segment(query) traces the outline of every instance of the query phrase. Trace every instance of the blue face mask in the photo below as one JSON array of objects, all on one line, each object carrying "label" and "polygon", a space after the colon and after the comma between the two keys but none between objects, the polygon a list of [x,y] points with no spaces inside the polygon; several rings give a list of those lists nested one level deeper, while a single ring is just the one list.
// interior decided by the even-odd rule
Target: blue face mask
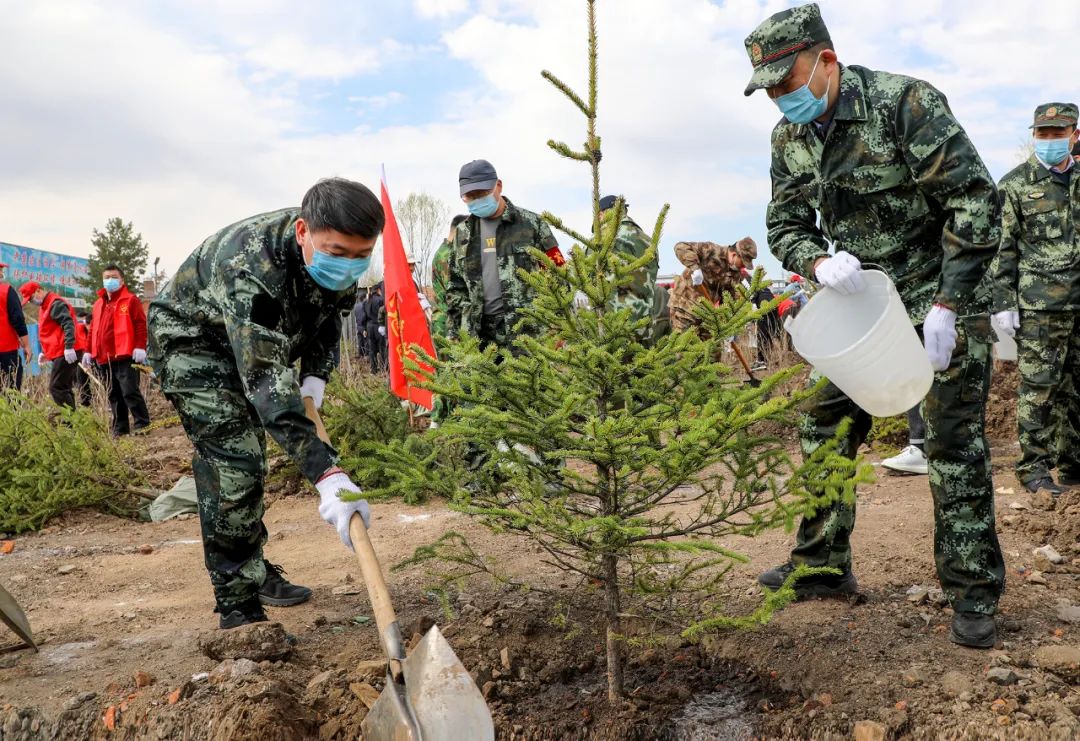
[{"label": "blue face mask", "polygon": [[467,203],[467,208],[471,214],[480,218],[488,218],[494,215],[498,209],[498,201],[493,193]]},{"label": "blue face mask", "polygon": [[1051,166],[1055,166],[1062,162],[1070,153],[1070,142],[1071,136],[1066,138],[1046,140],[1034,139],[1034,151],[1038,158],[1043,162]]},{"label": "blue face mask", "polygon": [[360,258],[347,258],[328,254],[315,249],[313,251],[312,264],[306,266],[311,277],[317,284],[329,290],[342,291],[354,286],[362,275],[367,271],[370,261],[370,257]]},{"label": "blue face mask", "polygon": [[121,280],[117,278],[107,278],[103,280],[103,288],[109,293],[117,292],[121,287]]},{"label": "blue face mask", "polygon": [[820,55],[817,59],[806,84],[792,92],[778,97],[774,101],[788,121],[795,124],[807,124],[823,115],[827,109],[829,89],[831,85],[831,78],[828,83],[822,98],[815,97],[809,86],[820,60]]}]

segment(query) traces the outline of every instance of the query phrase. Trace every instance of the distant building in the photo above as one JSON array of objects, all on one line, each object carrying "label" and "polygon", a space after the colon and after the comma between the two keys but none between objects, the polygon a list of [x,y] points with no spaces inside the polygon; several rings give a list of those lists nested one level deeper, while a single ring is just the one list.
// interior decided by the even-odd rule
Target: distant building
[{"label": "distant building", "polygon": [[76,308],[86,308],[93,296],[79,281],[89,273],[89,261],[86,259],[13,244],[0,241],[0,262],[8,264],[6,281],[16,287],[30,280],[38,282],[45,288],[65,298]]}]

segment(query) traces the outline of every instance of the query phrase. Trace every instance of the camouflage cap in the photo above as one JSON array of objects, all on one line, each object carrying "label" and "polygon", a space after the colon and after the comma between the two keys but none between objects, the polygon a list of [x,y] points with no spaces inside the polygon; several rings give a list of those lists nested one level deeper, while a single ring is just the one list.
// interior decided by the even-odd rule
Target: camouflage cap
[{"label": "camouflage cap", "polygon": [[734,246],[735,251],[741,258],[746,269],[753,269],[753,262],[757,257],[758,250],[756,244],[753,239],[749,237],[745,237],[737,242]]},{"label": "camouflage cap", "polygon": [[745,40],[745,46],[754,70],[753,75],[743,94],[749,96],[756,90],[774,86],[782,82],[788,75],[795,61],[797,53],[823,42],[832,41],[816,3],[809,3],[774,14],[759,25]]},{"label": "camouflage cap", "polygon": [[1047,103],[1039,106],[1035,109],[1033,123],[1030,128],[1059,127],[1076,126],[1078,119],[1078,109],[1075,104],[1067,103]]}]

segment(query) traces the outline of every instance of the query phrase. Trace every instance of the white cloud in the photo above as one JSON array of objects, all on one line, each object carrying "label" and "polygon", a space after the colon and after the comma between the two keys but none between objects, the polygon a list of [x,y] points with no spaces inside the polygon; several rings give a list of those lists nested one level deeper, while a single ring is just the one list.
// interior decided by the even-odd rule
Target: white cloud
[{"label": "white cloud", "polygon": [[417,14],[422,18],[445,18],[462,13],[468,9],[469,5],[469,0],[415,0],[415,9]]},{"label": "white cloud", "polygon": [[[210,232],[244,216],[297,202],[317,177],[338,174],[376,184],[379,163],[386,163],[394,198],[422,188],[458,208],[456,177],[459,164],[480,156],[496,163],[511,198],[530,209],[555,211],[579,226],[587,224],[587,169],[561,160],[545,146],[550,137],[579,147],[585,135],[581,117],[539,74],[546,67],[580,90],[584,81],[583,3],[536,0],[418,0],[411,6],[420,18],[440,19],[445,51],[412,64],[453,64],[473,71],[440,89],[409,88],[399,77],[382,87],[379,74],[389,60],[413,59],[421,39],[378,33],[380,15],[400,6],[387,0],[362,4],[314,0],[304,16],[287,23],[293,5],[199,1],[174,6],[192,25],[215,31],[213,38],[184,32],[174,23],[152,18],[143,3],[79,1],[21,4],[3,0],[6,63],[0,70],[6,108],[0,126],[5,151],[0,193],[0,239],[86,255],[90,230],[113,215],[133,220],[170,271]],[[634,215],[647,230],[663,201],[673,205],[664,242],[663,269],[675,269],[669,246],[679,239],[704,238],[729,243],[749,232],[764,249],[764,211],[769,195],[767,138],[778,113],[764,95],[741,95],[750,70],[742,42],[753,26],[788,3],[740,0],[723,4],[698,0],[600,2],[600,132],[604,140],[603,188],[627,195]],[[943,90],[997,177],[1014,165],[1033,107],[1046,99],[1075,99],[1070,70],[1036,62],[1071,58],[1080,11],[1072,1],[1048,0],[1037,14],[1015,2],[948,3],[938,0],[902,3],[822,0],[822,8],[842,61],[924,77]],[[355,129],[323,128],[313,112],[315,81],[354,81],[364,79],[341,97],[346,113],[361,108]],[[379,113],[392,108],[399,125],[379,126]],[[333,35],[319,33],[338,18]]]}]

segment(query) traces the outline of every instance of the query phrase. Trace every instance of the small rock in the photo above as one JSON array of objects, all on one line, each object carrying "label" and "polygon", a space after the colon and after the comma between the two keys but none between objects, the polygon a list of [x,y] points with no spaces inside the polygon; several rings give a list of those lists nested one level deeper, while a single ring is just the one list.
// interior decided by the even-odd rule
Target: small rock
[{"label": "small rock", "polygon": [[1035,651],[1033,659],[1036,666],[1068,680],[1080,679],[1080,648],[1074,646],[1054,645],[1047,645],[1039,648]]},{"label": "small rock", "polygon": [[925,675],[922,670],[916,667],[912,667],[901,673],[901,681],[904,687],[911,688],[919,686],[925,683],[926,679]]},{"label": "small rock", "polygon": [[360,595],[363,590],[357,587],[348,585],[343,585],[332,588],[332,595],[337,596]]},{"label": "small rock", "polygon": [[1033,551],[1033,555],[1037,556],[1042,555],[1053,564],[1057,565],[1065,562],[1064,557],[1055,550],[1052,545],[1048,544],[1034,550]]},{"label": "small rock", "polygon": [[1046,586],[1048,582],[1045,576],[1040,571],[1033,571],[1027,578],[1027,583]]},{"label": "small rock", "polygon": [[1008,507],[1013,510],[1020,511],[1028,510],[1029,508],[1027,505],[1019,502],[1011,502]]},{"label": "small rock", "polygon": [[854,737],[855,741],[884,741],[887,729],[884,725],[875,721],[863,720],[855,723],[854,730]]},{"label": "small rock", "polygon": [[906,595],[907,601],[917,604],[921,604],[926,601],[930,591],[925,587],[919,586],[912,586],[907,590]]},{"label": "small rock", "polygon": [[208,677],[210,682],[217,684],[239,679],[243,677],[258,674],[260,670],[255,662],[245,658],[238,659],[227,659],[223,661],[209,673]]},{"label": "small rock", "polygon": [[942,689],[946,695],[952,698],[956,698],[966,693],[971,693],[973,690],[973,682],[968,676],[956,671],[950,671],[945,674],[941,680]]},{"label": "small rock", "polygon": [[1003,698],[997,698],[991,705],[992,712],[1000,716],[1005,716],[1010,715],[1018,709],[1019,705],[1017,700],[1011,698],[1007,700]]},{"label": "small rock", "polygon": [[1056,612],[1057,618],[1062,621],[1071,624],[1080,623],[1080,606],[1074,605],[1059,605]]},{"label": "small rock", "polygon": [[948,605],[948,599],[942,589],[935,587],[933,587],[928,590],[927,600],[932,604],[938,607],[943,607]]},{"label": "small rock", "polygon": [[72,564],[64,564],[57,569],[57,573],[61,575],[66,575],[72,573],[76,568],[76,566]]},{"label": "small rock", "polygon": [[138,550],[140,554],[147,555],[154,553],[154,547],[149,544],[143,544],[139,546]]},{"label": "small rock", "polygon": [[483,627],[488,628],[493,628],[495,623],[495,617],[489,616],[484,619],[482,623]]},{"label": "small rock", "polygon": [[486,699],[489,699],[493,694],[497,684],[493,681],[487,681],[481,689],[482,696]]},{"label": "small rock", "polygon": [[502,666],[508,672],[512,670],[511,660],[508,647],[503,647],[500,651],[500,658]]},{"label": "small rock", "polygon": [[167,703],[170,705],[174,705],[178,703],[181,697],[182,688],[178,688],[170,692],[167,696]]},{"label": "small rock", "polygon": [[193,674],[190,680],[191,683],[196,684],[208,680],[209,676],[209,672],[198,672],[200,673]]},{"label": "small rock", "polygon": [[63,706],[63,710],[73,710],[87,702],[96,698],[97,696],[97,692],[83,692],[67,701]]},{"label": "small rock", "polygon": [[1019,676],[1012,670],[1006,667],[993,667],[986,672],[986,679],[998,685],[1010,685],[1014,684],[1019,680]]},{"label": "small rock", "polygon": [[135,684],[136,688],[141,688],[149,686],[154,683],[155,679],[150,673],[139,671],[134,674]]},{"label": "small rock", "polygon": [[363,681],[371,681],[380,679],[385,675],[387,664],[386,660],[371,660],[360,662],[357,666],[355,671],[357,676]]},{"label": "small rock", "polygon": [[350,689],[357,698],[370,710],[378,699],[380,692],[366,682],[359,683],[350,683]]},{"label": "small rock", "polygon": [[333,670],[326,670],[314,676],[309,682],[307,686],[308,691],[314,691],[319,689],[323,685],[330,681],[334,673]]},{"label": "small rock", "polygon": [[257,662],[264,660],[277,660],[286,658],[292,653],[292,645],[281,623],[273,623],[261,622],[206,634],[199,639],[198,645],[205,655],[219,661],[244,658]]}]

